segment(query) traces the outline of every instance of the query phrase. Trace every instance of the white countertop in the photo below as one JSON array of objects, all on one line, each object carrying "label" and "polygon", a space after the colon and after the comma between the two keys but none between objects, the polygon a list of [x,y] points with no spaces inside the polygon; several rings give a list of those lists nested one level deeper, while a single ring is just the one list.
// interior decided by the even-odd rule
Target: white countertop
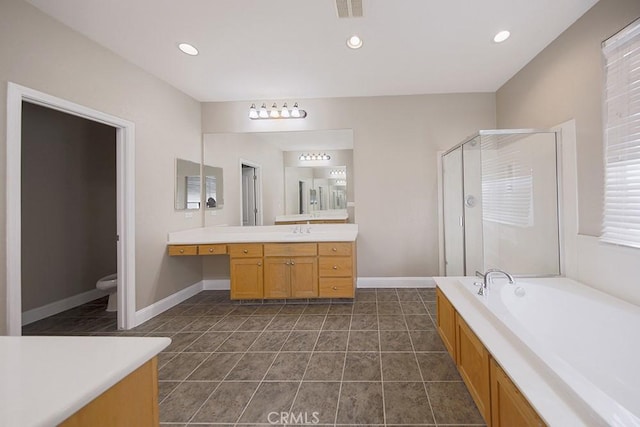
[{"label": "white countertop", "polygon": [[169,233],[167,244],[198,244],[266,242],[321,242],[344,241],[355,241],[358,233],[358,224],[304,224],[299,225],[255,226],[219,226],[198,228]]},{"label": "white countertop", "polygon": [[0,425],[6,427],[54,426],[65,420],[112,386],[151,359],[170,344],[170,338],[154,337],[64,337],[60,336],[8,337],[2,336],[0,342]]}]

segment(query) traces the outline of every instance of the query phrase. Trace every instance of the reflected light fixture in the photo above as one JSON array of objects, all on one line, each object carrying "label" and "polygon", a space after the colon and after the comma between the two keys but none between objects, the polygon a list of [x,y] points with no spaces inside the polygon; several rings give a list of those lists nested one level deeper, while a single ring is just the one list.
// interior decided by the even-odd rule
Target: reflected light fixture
[{"label": "reflected light fixture", "polygon": [[306,118],[307,114],[306,110],[299,109],[297,101],[290,110],[285,102],[280,110],[275,102],[274,102],[271,108],[267,110],[266,103],[263,103],[259,109],[256,108],[255,104],[251,104],[248,115],[250,119],[254,120],[267,119],[283,119]]},{"label": "reflected light fixture", "polygon": [[503,42],[509,38],[510,36],[510,32],[506,30],[504,30],[499,32],[494,36],[494,38],[493,39],[495,43],[499,43]]},{"label": "reflected light fixture", "polygon": [[192,45],[188,43],[178,43],[178,48],[184,53],[191,56],[195,56],[199,53],[197,49]]},{"label": "reflected light fixture", "polygon": [[329,155],[325,153],[320,154],[319,152],[318,154],[312,153],[305,153],[307,154],[302,154],[299,156],[299,160],[302,161],[310,161],[325,160],[329,160],[331,159],[330,155]]}]

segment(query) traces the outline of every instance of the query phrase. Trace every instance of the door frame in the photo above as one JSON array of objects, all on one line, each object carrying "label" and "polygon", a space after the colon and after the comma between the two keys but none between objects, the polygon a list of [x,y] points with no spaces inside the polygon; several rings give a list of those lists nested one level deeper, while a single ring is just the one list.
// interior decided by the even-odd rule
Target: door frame
[{"label": "door frame", "polygon": [[7,335],[20,336],[22,332],[21,263],[21,163],[22,103],[27,102],[107,125],[116,128],[116,174],[117,244],[117,269],[118,277],[117,286],[118,298],[117,325],[119,329],[130,329],[135,327],[135,126],[132,122],[26,87],[8,81],[7,93],[6,178],[6,301]]},{"label": "door frame", "polygon": [[241,227],[243,224],[243,183],[243,165],[249,166],[254,168],[257,177],[255,191],[256,189],[256,206],[258,210],[258,214],[256,218],[256,225],[263,225],[263,211],[262,188],[262,174],[261,165],[241,158],[239,161],[239,169],[240,195],[240,207],[239,218]]}]

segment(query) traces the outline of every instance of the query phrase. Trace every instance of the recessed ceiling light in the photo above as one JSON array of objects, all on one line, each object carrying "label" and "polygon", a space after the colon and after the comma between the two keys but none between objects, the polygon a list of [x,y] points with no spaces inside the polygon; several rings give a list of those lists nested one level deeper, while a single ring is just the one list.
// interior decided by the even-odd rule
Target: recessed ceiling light
[{"label": "recessed ceiling light", "polygon": [[362,39],[358,36],[357,35],[353,35],[347,39],[347,46],[352,49],[358,49],[362,47],[363,43]]},{"label": "recessed ceiling light", "polygon": [[178,48],[184,53],[193,56],[198,55],[198,51],[193,45],[186,43],[179,43]]},{"label": "recessed ceiling light", "polygon": [[510,32],[506,30],[505,30],[498,32],[494,37],[494,39],[493,39],[495,43],[499,43],[503,42],[509,38],[510,36]]}]

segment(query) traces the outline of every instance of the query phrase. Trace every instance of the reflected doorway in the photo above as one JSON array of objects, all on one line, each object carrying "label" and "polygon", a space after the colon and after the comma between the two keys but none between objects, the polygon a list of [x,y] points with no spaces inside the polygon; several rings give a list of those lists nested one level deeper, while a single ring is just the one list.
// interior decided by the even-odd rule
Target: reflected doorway
[{"label": "reflected doorway", "polygon": [[241,199],[242,207],[241,205],[242,226],[251,226],[262,225],[261,193],[260,172],[260,166],[243,161],[241,164],[242,183],[241,192],[242,192]]}]

